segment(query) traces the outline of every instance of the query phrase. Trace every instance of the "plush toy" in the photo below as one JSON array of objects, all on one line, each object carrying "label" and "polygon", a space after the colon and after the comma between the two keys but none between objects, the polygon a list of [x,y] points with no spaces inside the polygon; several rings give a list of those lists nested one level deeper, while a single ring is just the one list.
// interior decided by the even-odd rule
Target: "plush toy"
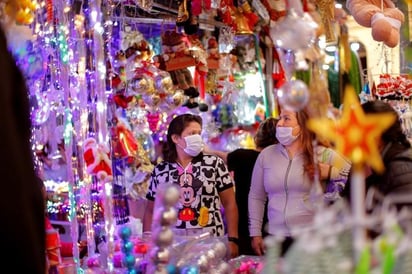
[{"label": "plush toy", "polygon": [[391,0],[349,0],[346,2],[346,6],[356,22],[362,26],[367,27],[372,29],[372,36],[375,41],[382,42],[389,47],[394,47],[398,45],[400,38],[400,28],[405,19],[401,10],[399,10]]},{"label": "plush toy", "polygon": [[90,137],[85,140],[83,148],[84,150],[83,154],[85,163],[87,168],[87,172],[91,175],[96,175],[99,180],[105,180],[109,181],[113,179],[112,168],[112,162],[110,158],[110,151],[108,147],[104,144],[98,144],[96,140]]},{"label": "plush toy", "polygon": [[174,85],[179,89],[184,90],[184,95],[188,97],[188,100],[183,105],[189,108],[195,108],[199,106],[197,99],[200,95],[198,90],[195,86],[192,74],[188,68],[196,65],[196,61],[191,52],[187,43],[187,37],[183,34],[173,31],[166,31],[162,36],[162,46],[163,54],[157,55],[153,58],[155,63],[159,69],[168,71],[172,79]]}]

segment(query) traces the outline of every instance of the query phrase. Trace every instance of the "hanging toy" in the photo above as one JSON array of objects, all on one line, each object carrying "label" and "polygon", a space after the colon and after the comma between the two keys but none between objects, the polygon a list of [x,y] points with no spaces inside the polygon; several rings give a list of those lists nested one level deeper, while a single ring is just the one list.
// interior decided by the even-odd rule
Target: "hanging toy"
[{"label": "hanging toy", "polygon": [[189,99],[182,105],[191,108],[195,108],[199,106],[197,100],[200,94],[198,89],[195,85],[193,77],[188,67],[197,66],[197,60],[193,57],[192,52],[189,48],[189,44],[186,36],[175,31],[166,31],[162,36],[163,54],[154,56],[154,60],[160,69],[168,71],[176,88],[183,90],[185,96]]},{"label": "hanging toy", "polygon": [[404,23],[405,19],[403,12],[396,7],[393,1],[389,0],[347,0],[346,6],[356,22],[360,25],[371,29],[372,36],[375,41],[382,42],[387,46],[392,48],[399,44],[400,38],[400,26]]},{"label": "hanging toy", "polygon": [[104,144],[98,144],[94,138],[89,138],[84,141],[84,152],[83,154],[87,169],[87,172],[91,175],[95,175],[100,180],[108,180],[108,181],[113,179],[112,172],[112,163],[110,157],[110,151],[108,147]]},{"label": "hanging toy", "polygon": [[212,37],[208,39],[208,47],[207,54],[208,52],[207,60],[208,70],[206,80],[206,92],[212,95],[214,95],[218,92],[217,89],[218,72],[219,66],[220,55],[218,46],[218,42],[216,38]]}]

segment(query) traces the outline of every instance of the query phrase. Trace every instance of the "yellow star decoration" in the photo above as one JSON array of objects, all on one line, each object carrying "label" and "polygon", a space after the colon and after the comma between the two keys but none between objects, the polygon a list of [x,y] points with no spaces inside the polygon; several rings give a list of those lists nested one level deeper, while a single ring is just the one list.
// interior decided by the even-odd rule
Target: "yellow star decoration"
[{"label": "yellow star decoration", "polygon": [[362,109],[356,94],[352,86],[346,86],[344,96],[344,107],[342,115],[340,119],[336,121],[326,118],[312,118],[308,120],[307,127],[320,136],[334,143],[337,151],[348,158],[354,165],[359,167],[364,164],[368,164],[377,172],[383,172],[384,166],[376,142],[384,131],[395,121],[396,116],[392,114],[365,114]]}]

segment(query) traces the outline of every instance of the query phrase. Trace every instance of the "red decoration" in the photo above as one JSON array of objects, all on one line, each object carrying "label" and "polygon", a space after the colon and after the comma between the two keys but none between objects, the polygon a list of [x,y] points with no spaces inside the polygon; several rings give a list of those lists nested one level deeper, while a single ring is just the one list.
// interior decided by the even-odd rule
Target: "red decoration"
[{"label": "red decoration", "polygon": [[192,16],[197,16],[201,14],[202,10],[202,0],[192,0],[191,3],[191,12]]},{"label": "red decoration", "polygon": [[[60,264],[61,263],[60,246],[60,237],[58,231],[52,227],[46,230],[46,252],[49,266],[56,266]],[[46,227],[47,225],[47,218],[46,220]]]},{"label": "red decoration", "polygon": [[114,148],[115,150],[115,154],[117,157],[126,158],[131,158],[131,159],[136,157],[138,149],[138,143],[130,129],[129,129],[122,123],[118,123],[114,130],[114,134],[113,139],[115,142]]},{"label": "red decoration", "polygon": [[87,172],[91,175],[95,175],[101,180],[112,180],[112,163],[110,157],[109,150],[107,146],[103,144],[98,144],[94,138],[87,138],[84,143],[84,152],[83,154],[87,169]]},{"label": "red decoration", "polygon": [[113,98],[116,105],[122,108],[127,108],[128,104],[129,103],[133,100],[133,96],[125,96],[122,94],[117,94],[116,96],[115,94]]},{"label": "red decoration", "polygon": [[274,58],[273,62],[273,66],[272,77],[274,82],[273,83],[275,88],[280,88],[286,81],[286,77],[284,69],[281,63],[280,58],[276,49],[274,49],[273,52],[273,58]]},{"label": "red decoration", "polygon": [[47,0],[46,3],[47,20],[47,22],[52,23],[54,18],[53,9],[53,4],[52,0]]},{"label": "red decoration", "polygon": [[160,119],[160,113],[157,112],[153,113],[148,112],[147,115],[147,121],[149,125],[149,129],[153,132],[156,132],[158,129],[158,127]]}]

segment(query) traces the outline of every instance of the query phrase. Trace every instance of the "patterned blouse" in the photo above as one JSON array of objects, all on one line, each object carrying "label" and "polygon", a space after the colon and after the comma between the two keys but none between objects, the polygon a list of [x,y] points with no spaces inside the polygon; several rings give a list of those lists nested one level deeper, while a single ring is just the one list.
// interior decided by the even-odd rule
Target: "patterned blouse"
[{"label": "patterned blouse", "polygon": [[229,188],[233,187],[233,182],[225,164],[222,159],[213,155],[199,154],[185,169],[177,163],[171,163],[163,161],[156,166],[151,175],[151,180],[148,192],[146,196],[148,200],[154,201],[156,196],[156,191],[160,184],[172,183],[179,184],[180,188],[180,197],[176,206],[178,213],[178,219],[176,225],[176,229],[203,229],[205,228],[215,236],[223,236],[225,232],[221,209],[221,202],[219,193]]}]

